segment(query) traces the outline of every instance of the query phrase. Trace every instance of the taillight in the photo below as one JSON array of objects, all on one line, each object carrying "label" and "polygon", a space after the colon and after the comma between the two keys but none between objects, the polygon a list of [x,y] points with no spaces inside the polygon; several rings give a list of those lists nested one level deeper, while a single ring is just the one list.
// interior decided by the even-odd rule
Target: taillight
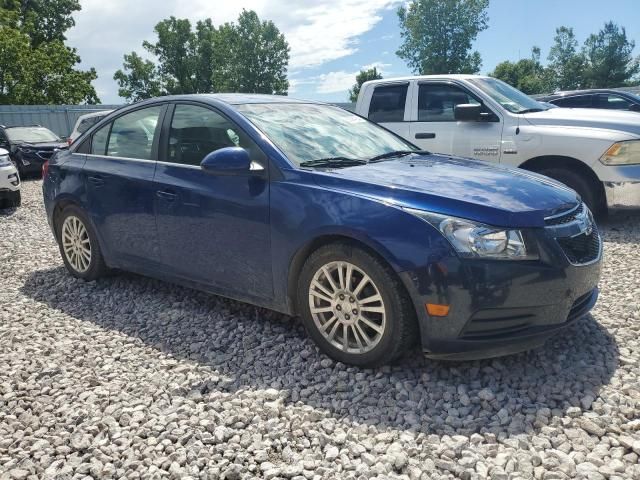
[{"label": "taillight", "polygon": [[42,166],[42,177],[43,179],[47,176],[49,167],[49,161],[45,161]]},{"label": "taillight", "polygon": [[69,137],[67,140],[68,147],[69,146],[71,146],[73,142],[73,139]]}]

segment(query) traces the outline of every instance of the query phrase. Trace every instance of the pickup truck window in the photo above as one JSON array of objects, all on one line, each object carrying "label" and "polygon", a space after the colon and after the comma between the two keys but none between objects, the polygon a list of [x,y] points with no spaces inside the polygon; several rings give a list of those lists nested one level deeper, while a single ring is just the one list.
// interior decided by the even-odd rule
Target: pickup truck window
[{"label": "pickup truck window", "polygon": [[468,80],[473,85],[480,89],[507,110],[513,113],[525,113],[549,110],[547,107],[527,95],[504,82],[493,78],[473,78]]},{"label": "pickup truck window", "polygon": [[404,119],[405,106],[408,88],[408,84],[402,85],[389,85],[376,87],[372,96],[370,105],[368,118],[372,121],[377,123],[398,122],[402,122]]},{"label": "pickup truck window", "polygon": [[456,105],[463,104],[477,104],[481,103],[459,87],[447,84],[421,84],[419,87],[418,104],[418,121],[425,122],[455,122],[454,109]]}]

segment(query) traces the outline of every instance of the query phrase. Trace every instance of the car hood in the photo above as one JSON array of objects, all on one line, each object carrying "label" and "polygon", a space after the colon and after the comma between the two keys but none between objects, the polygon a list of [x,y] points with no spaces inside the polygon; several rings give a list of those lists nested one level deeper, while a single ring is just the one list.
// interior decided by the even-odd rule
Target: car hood
[{"label": "car hood", "polygon": [[580,200],[574,191],[557,182],[546,177],[523,170],[461,158],[439,155],[412,155],[400,159],[365,165],[327,171],[316,171],[315,182],[325,187],[344,190],[391,204],[479,221],[490,225],[509,227],[544,227],[544,218],[574,207]]},{"label": "car hood", "polygon": [[68,144],[64,142],[50,142],[30,143],[22,142],[15,145],[23,149],[44,150],[52,150],[56,148],[67,148]]},{"label": "car hood", "polygon": [[634,134],[640,136],[640,113],[636,112],[619,111],[602,109],[570,108],[552,108],[546,111],[529,113],[522,115],[530,124],[543,126],[548,125],[573,126],[608,129],[621,131]]}]

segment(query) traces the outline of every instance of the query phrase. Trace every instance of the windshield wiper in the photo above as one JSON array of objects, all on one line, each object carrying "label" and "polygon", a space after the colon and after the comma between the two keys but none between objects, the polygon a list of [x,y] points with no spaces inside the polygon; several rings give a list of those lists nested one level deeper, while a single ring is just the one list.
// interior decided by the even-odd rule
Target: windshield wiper
[{"label": "windshield wiper", "polygon": [[515,113],[519,114],[534,113],[544,111],[546,111],[546,109],[540,108],[530,108],[528,109],[520,110]]},{"label": "windshield wiper", "polygon": [[367,163],[367,160],[355,159],[344,157],[337,156],[339,157],[332,157],[324,158],[302,162],[299,165],[302,167],[346,167],[350,166],[363,165]]},{"label": "windshield wiper", "polygon": [[396,157],[406,156],[412,154],[429,154],[430,152],[418,150],[400,150],[396,151],[389,152],[373,157],[369,159],[369,163],[373,163]]}]

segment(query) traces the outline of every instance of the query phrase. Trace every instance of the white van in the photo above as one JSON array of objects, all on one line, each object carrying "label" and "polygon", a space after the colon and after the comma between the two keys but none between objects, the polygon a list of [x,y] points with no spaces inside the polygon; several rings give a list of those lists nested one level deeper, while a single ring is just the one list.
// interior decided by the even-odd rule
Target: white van
[{"label": "white van", "polygon": [[79,136],[101,120],[112,112],[114,110],[105,110],[82,115],[77,119],[76,123],[72,132],[68,138],[69,145],[71,145]]},{"label": "white van", "polygon": [[519,167],[555,178],[577,191],[592,210],[603,213],[606,209],[640,208],[640,116],[634,112],[561,108],[550,108],[503,82],[490,77],[471,75],[435,75],[370,81],[362,85],[355,112],[389,129],[422,148],[431,152],[468,157]]}]

